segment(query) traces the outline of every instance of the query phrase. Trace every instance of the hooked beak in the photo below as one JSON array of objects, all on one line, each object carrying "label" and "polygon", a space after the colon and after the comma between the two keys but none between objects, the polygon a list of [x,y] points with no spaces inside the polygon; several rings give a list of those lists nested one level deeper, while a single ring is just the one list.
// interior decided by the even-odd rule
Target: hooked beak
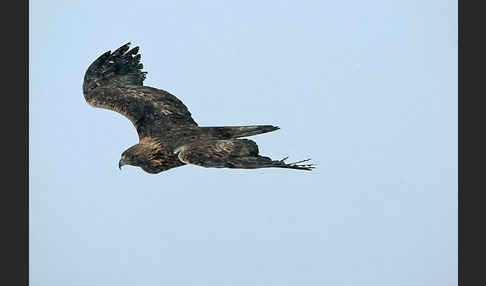
[{"label": "hooked beak", "polygon": [[119,164],[119,166],[118,164],[120,171],[121,169],[121,167],[127,164],[125,162],[123,159],[120,159]]}]

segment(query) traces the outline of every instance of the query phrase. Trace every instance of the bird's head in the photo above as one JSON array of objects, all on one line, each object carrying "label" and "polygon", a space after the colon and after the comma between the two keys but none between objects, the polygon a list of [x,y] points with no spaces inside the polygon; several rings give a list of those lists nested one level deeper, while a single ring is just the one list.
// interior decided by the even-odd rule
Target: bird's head
[{"label": "bird's head", "polygon": [[120,170],[123,165],[130,165],[139,167],[149,173],[156,174],[174,167],[184,165],[183,163],[177,160],[173,160],[170,156],[177,156],[164,150],[158,141],[144,139],[140,143],[130,147],[121,154],[121,157],[118,165]]},{"label": "bird's head", "polygon": [[144,152],[143,147],[141,144],[136,144],[123,152],[119,161],[119,162],[118,166],[120,170],[122,166],[126,165],[139,166],[143,166],[144,162],[146,162],[148,158],[146,158],[146,152]]}]

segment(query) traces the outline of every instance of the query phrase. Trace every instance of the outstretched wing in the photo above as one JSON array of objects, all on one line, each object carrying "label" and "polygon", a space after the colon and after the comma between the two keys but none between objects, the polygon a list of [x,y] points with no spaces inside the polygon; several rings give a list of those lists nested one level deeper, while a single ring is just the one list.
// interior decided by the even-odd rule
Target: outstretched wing
[{"label": "outstretched wing", "polygon": [[313,164],[298,164],[309,160],[305,160],[298,162],[289,164],[285,163],[285,159],[281,160],[273,160],[268,157],[258,155],[258,147],[254,141],[247,139],[233,139],[231,140],[213,140],[184,145],[176,149],[175,152],[181,162],[205,167],[222,168],[236,168],[245,169],[268,168],[274,167],[307,170],[314,168]]},{"label": "outstretched wing", "polygon": [[141,57],[138,53],[139,46],[129,50],[129,42],[112,53],[107,51],[95,60],[88,68],[84,77],[83,90],[84,97],[89,104],[95,107],[107,109],[118,112],[126,117],[133,123],[140,137],[150,136],[154,133],[158,133],[183,126],[197,126],[186,106],[178,98],[163,90],[142,85],[147,73],[142,71],[143,66],[140,62]]}]

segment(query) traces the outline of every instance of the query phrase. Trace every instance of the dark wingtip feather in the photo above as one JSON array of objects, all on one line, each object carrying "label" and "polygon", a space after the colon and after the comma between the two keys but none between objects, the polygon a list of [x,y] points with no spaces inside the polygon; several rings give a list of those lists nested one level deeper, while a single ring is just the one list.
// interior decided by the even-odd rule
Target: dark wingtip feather
[{"label": "dark wingtip feather", "polygon": [[104,53],[95,60],[95,63],[104,62],[111,54],[111,50],[108,50],[108,51]]},{"label": "dark wingtip feather", "polygon": [[290,163],[285,163],[285,161],[289,158],[287,157],[284,158],[278,161],[273,161],[279,166],[277,167],[285,168],[303,170],[312,171],[317,166],[314,164],[302,164],[302,163],[310,161],[312,159],[307,159],[296,162]]},{"label": "dark wingtip feather", "polygon": [[[130,50],[129,49],[132,42],[128,42],[117,49],[111,54],[111,50],[104,53],[95,60],[87,69],[83,86],[83,90],[85,93],[92,89],[104,84],[112,78],[118,76],[118,80],[122,83],[129,84],[142,85],[143,81],[146,77],[147,72],[142,72],[143,65],[140,63],[141,57],[138,46]],[[125,76],[121,81],[119,76]]]},{"label": "dark wingtip feather", "polygon": [[137,54],[139,50],[139,46],[137,46],[133,48],[125,54],[128,56],[136,55]]},{"label": "dark wingtip feather", "polygon": [[131,43],[128,43],[120,47],[116,50],[115,51],[112,55],[113,57],[117,57],[123,54],[127,51],[128,51],[130,44]]}]

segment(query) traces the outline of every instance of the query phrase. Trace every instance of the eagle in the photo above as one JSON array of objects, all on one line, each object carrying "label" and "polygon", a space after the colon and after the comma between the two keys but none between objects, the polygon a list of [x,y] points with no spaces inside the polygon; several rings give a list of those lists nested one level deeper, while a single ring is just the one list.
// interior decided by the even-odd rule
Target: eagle
[{"label": "eagle", "polygon": [[259,155],[259,150],[257,145],[254,141],[241,138],[279,130],[278,126],[268,125],[201,127],[195,122],[186,106],[175,96],[165,90],[143,85],[147,72],[142,71],[143,66],[138,46],[130,49],[130,41],[113,52],[107,51],[90,64],[84,76],[83,93],[86,102],[93,107],[111,110],[119,113],[128,118],[136,129],[140,141],[123,152],[118,165],[120,169],[124,165],[136,166],[151,174],[156,174],[174,168],[189,164],[211,168],[233,168],[246,169],[269,168],[282,168],[304,170],[312,170],[315,166],[311,164],[301,164],[311,159],[290,163],[285,162],[286,158],[279,160],[273,160],[268,157]]}]

